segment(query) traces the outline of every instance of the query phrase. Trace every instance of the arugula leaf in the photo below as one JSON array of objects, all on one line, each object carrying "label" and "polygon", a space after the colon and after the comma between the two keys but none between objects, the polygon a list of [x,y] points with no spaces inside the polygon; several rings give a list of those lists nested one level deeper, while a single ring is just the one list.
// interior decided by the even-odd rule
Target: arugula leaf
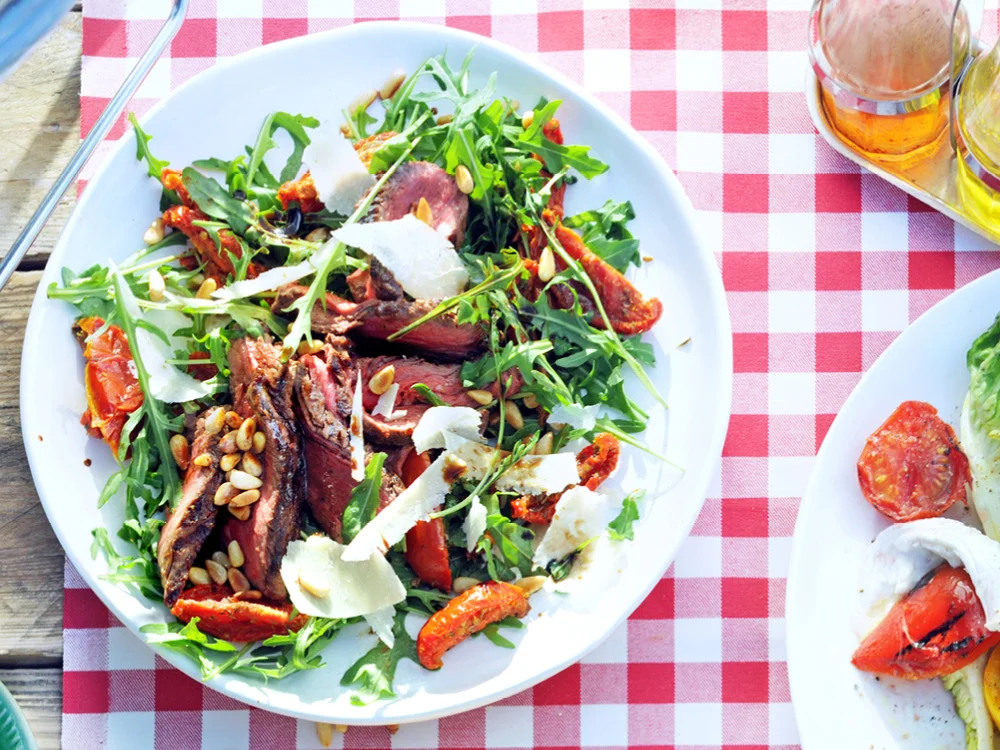
[{"label": "arugula leaf", "polygon": [[130,112],[128,118],[135,132],[137,144],[136,157],[139,161],[146,160],[148,171],[148,175],[160,180],[163,169],[167,168],[170,165],[168,161],[157,159],[150,151],[148,144],[153,136],[146,134],[139,124],[134,112]]},{"label": "arugula leaf", "polygon": [[380,642],[348,668],[341,680],[340,684],[345,687],[355,686],[357,692],[350,698],[353,705],[365,705],[377,700],[396,697],[393,691],[394,676],[399,661],[405,657],[419,664],[416,645],[405,629],[405,612],[397,611],[393,625],[394,644],[391,648]]},{"label": "arugula leaf", "polygon": [[427,403],[432,406],[445,406],[446,402],[431,389],[430,387],[423,383],[415,383],[410,389],[415,392]]},{"label": "arugula leaf", "polygon": [[483,635],[495,645],[504,648],[511,649],[516,648],[516,645],[499,634],[499,627],[507,627],[515,629],[523,629],[525,626],[523,622],[515,617],[508,617],[497,622],[489,624],[481,631]]},{"label": "arugula leaf", "polygon": [[368,169],[371,174],[378,174],[385,171],[397,160],[412,147],[411,141],[404,134],[398,134],[383,142],[376,151],[372,154]]},{"label": "arugula leaf", "polygon": [[255,221],[255,217],[246,202],[234,198],[213,179],[202,174],[190,166],[182,170],[182,180],[192,199],[204,213],[229,225],[236,234],[243,235]]},{"label": "arugula leaf", "polygon": [[535,364],[539,357],[553,350],[553,345],[550,341],[538,340],[530,340],[522,343],[508,342],[496,356],[490,353],[477,360],[467,361],[462,365],[461,372],[464,388],[479,388],[495,378],[496,371],[505,372],[512,368],[517,368],[521,373],[527,385],[533,384],[535,379],[534,372]]},{"label": "arugula leaf", "polygon": [[608,530],[610,538],[621,541],[634,539],[633,523],[639,519],[638,503],[645,495],[645,490],[634,490],[623,499],[622,508],[618,516],[609,523]]},{"label": "arugula leaf", "polygon": [[247,185],[253,186],[265,154],[278,146],[272,135],[279,129],[284,129],[293,140],[293,150],[280,174],[280,182],[286,182],[295,178],[302,164],[302,158],[305,148],[312,142],[305,128],[317,128],[320,122],[315,118],[278,111],[271,114],[265,119],[251,152],[245,178]]},{"label": "arugula leaf", "polygon": [[[516,569],[522,575],[529,575],[534,568],[532,544],[535,535],[531,529],[521,525],[498,513],[487,515],[487,532],[494,546],[499,552],[501,558],[512,569]],[[511,577],[493,578],[497,580],[511,580]]]},{"label": "arugula leaf", "polygon": [[349,544],[361,530],[376,514],[380,500],[380,492],[382,481],[382,469],[388,454],[380,452],[372,455],[365,469],[365,478],[351,490],[350,500],[343,514],[342,534],[345,544]]},{"label": "arugula leaf", "polygon": [[630,201],[616,201],[609,199],[601,208],[580,213],[565,219],[563,224],[578,231],[584,241],[592,251],[623,274],[630,264],[641,265],[638,242],[627,228],[627,224],[635,218],[634,210]]},{"label": "arugula leaf", "polygon": [[607,164],[589,155],[590,147],[581,145],[559,145],[545,137],[543,133],[539,132],[532,137],[527,137],[527,132],[518,139],[518,146],[529,149],[543,158],[546,168],[551,172],[558,172],[567,166],[575,169],[585,178],[590,179],[606,172],[609,168]]}]

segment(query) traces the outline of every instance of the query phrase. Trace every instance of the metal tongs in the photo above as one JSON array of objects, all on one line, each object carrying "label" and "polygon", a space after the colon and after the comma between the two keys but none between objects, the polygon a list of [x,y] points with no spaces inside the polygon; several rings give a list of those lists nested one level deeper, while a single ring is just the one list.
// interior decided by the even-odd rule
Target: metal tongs
[{"label": "metal tongs", "polygon": [[150,45],[128,75],[57,179],[0,263],[0,289],[4,288],[64,194],[77,177],[97,146],[107,135],[160,55],[179,30],[185,17],[189,0],[174,0],[173,6],[163,25]]}]

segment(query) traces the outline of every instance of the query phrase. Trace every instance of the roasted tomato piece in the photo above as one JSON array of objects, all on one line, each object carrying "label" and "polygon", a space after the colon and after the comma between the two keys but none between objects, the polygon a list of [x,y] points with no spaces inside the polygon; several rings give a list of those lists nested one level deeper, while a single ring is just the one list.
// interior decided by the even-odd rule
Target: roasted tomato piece
[{"label": "roasted tomato piece", "polygon": [[888,419],[868,438],[857,464],[860,485],[865,498],[880,512],[895,521],[901,522],[939,516],[957,501],[967,502],[966,488],[972,481],[968,459],[961,449],[951,426],[941,420],[933,406],[916,400],[902,403]]},{"label": "roasted tomato piece", "polygon": [[324,205],[318,196],[318,192],[310,172],[306,172],[299,179],[284,183],[279,189],[277,197],[286,211],[292,202],[297,202],[302,213],[313,213],[323,209]]},{"label": "roasted tomato piece", "polygon": [[1000,634],[986,629],[984,610],[966,571],[945,565],[932,572],[912,591],[896,604],[874,630],[865,638],[852,657],[853,665],[863,671],[911,680],[934,678],[954,672],[972,662],[1000,641]]},{"label": "roasted tomato piece", "polygon": [[520,618],[524,617],[530,609],[527,594],[517,586],[504,582],[486,581],[475,586],[453,599],[443,608],[430,617],[421,629],[417,641],[417,650],[420,663],[427,669],[436,670],[443,665],[441,657],[450,649],[471,635],[480,631],[488,625],[512,616]]},{"label": "roasted tomato piece", "polygon": [[[452,577],[444,519],[438,518],[430,521],[419,521],[406,533],[406,547],[405,558],[407,562],[421,580],[446,592],[452,591]],[[406,457],[401,470],[401,479],[407,487],[420,476],[430,464],[430,459],[427,453],[418,453],[414,450]]]},{"label": "roasted tomato piece", "polygon": [[299,630],[309,618],[303,614],[290,619],[293,607],[290,603],[273,601],[265,599],[255,601],[234,599],[232,589],[227,586],[199,585],[186,590],[171,610],[172,614],[185,623],[196,617],[200,618],[197,626],[203,633],[234,642],[251,642]]},{"label": "roasted tomato piece", "polygon": [[[211,220],[208,216],[197,208],[184,205],[174,205],[165,210],[162,216],[164,224],[185,234],[201,260],[205,265],[205,275],[214,278],[220,286],[224,285],[227,275],[236,273],[231,257],[241,258],[243,250],[239,240],[229,229],[221,229],[218,234],[221,245],[221,250],[206,230],[198,226],[193,222]],[[247,268],[247,278],[255,278],[261,269],[252,261]]]},{"label": "roasted tomato piece", "polygon": [[368,167],[371,162],[373,154],[385,143],[397,135],[396,131],[388,131],[376,134],[360,140],[354,144],[354,147],[364,165]]},{"label": "roasted tomato piece", "polygon": [[[206,364],[188,364],[187,369],[188,373],[198,380],[207,380],[213,377],[217,374],[218,370],[217,366],[207,361]],[[196,351],[189,354],[189,360],[210,360],[209,353],[201,351]]]}]

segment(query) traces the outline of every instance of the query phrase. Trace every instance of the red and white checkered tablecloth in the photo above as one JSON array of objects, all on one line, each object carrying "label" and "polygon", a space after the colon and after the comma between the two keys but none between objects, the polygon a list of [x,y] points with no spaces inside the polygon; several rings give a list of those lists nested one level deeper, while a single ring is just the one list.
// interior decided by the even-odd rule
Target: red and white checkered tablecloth
[{"label": "red and white checkered tablecloth", "polygon": [[[395,736],[380,728],[355,728],[335,737],[335,746],[418,748],[552,747],[791,748],[798,744],[784,661],[784,590],[795,512],[817,449],[830,423],[862,372],[909,322],[955,288],[1000,265],[992,246],[833,153],[812,129],[802,94],[808,0],[277,0],[193,0],[186,24],[140,90],[132,107],[140,114],[175,87],[225,57],[275,41],[371,19],[402,18],[461,27],[509,43],[585,85],[644,134],[677,173],[696,207],[704,237],[719,253],[734,328],[735,384],[732,420],[721,466],[700,518],[669,572],[630,620],[590,656],[545,683],[496,705],[435,722],[404,726]],[[63,742],[66,748],[319,748],[314,725],[250,709],[201,686],[165,664],[116,621],[70,567],[66,568]],[[87,0],[83,19],[82,130],[87,131],[166,16],[168,0]],[[996,35],[995,0],[984,24],[986,35]]]}]

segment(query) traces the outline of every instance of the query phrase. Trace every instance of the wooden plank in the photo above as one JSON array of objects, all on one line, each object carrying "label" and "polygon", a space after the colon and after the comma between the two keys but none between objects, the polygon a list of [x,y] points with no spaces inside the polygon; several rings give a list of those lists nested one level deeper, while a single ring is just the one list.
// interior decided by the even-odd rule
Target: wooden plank
[{"label": "wooden plank", "polygon": [[[5,254],[79,144],[80,106],[80,80],[82,13],[69,13],[58,26],[0,86],[0,110],[3,114],[0,136],[3,146],[0,150],[0,255]],[[72,187],[61,201],[29,253],[36,268],[50,253],[75,203],[76,191]]]},{"label": "wooden plank", "polygon": [[47,520],[34,488],[21,438],[18,395],[21,350],[28,312],[42,272],[17,272],[0,296],[0,559],[6,572],[0,579],[0,667],[27,666],[59,666],[62,654],[62,592],[64,554]]},{"label": "wooden plank", "polygon": [[29,723],[41,750],[58,749],[60,744],[62,693],[62,677],[61,670],[57,668],[40,669],[0,669],[0,679],[15,698]]}]

